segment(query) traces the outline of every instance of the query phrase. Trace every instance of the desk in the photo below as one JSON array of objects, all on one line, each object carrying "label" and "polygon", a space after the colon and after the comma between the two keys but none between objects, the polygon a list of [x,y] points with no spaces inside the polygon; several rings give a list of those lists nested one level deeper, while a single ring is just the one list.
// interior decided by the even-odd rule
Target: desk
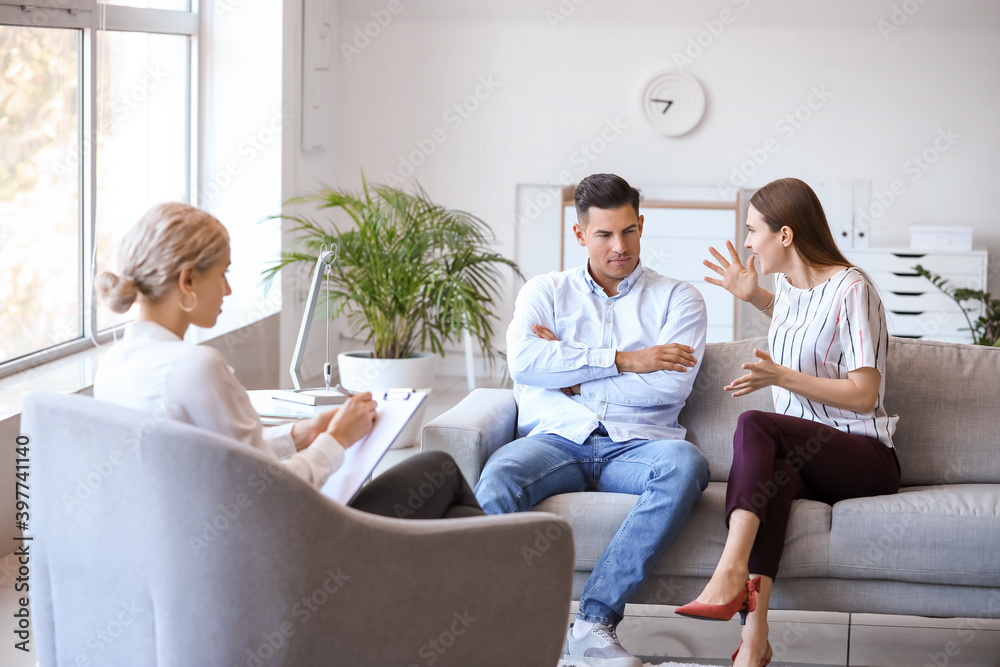
[{"label": "desk", "polygon": [[[247,393],[254,408],[260,416],[262,424],[266,426],[274,426],[310,417],[337,406],[310,406],[272,398],[273,393],[278,390],[248,390]],[[413,447],[414,431],[418,432],[422,422],[417,417],[423,413],[424,404],[418,409],[418,413],[400,436],[401,445],[396,445],[383,455],[366,482],[401,461],[419,452],[419,447]]]},{"label": "desk", "polygon": [[248,390],[247,393],[254,408],[260,417],[263,425],[275,425],[310,417],[337,406],[312,406],[271,398],[277,390],[265,390]]},{"label": "desk", "polygon": [[[247,393],[255,410],[261,418],[261,423],[265,426],[275,426],[302,419],[309,418],[324,411],[333,409],[339,406],[313,406],[272,398],[273,394],[278,390],[248,390]],[[392,448],[397,449],[415,447],[419,451],[419,439],[427,403],[423,401],[413,418],[398,437]]]}]

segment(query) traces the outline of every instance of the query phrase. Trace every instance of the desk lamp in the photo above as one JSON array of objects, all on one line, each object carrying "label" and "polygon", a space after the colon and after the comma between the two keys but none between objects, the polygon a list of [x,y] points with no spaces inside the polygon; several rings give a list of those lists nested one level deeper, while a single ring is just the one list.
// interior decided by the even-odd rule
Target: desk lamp
[{"label": "desk lamp", "polygon": [[278,392],[274,394],[274,398],[313,405],[327,405],[342,404],[347,398],[329,387],[332,376],[332,364],[330,360],[330,349],[329,312],[326,324],[326,359],[324,365],[325,388],[302,388],[301,368],[305,354],[305,349],[319,296],[322,281],[329,273],[337,255],[337,247],[334,243],[330,248],[323,244],[313,272],[307,296],[305,307],[291,361],[290,372],[295,389],[291,391]]}]

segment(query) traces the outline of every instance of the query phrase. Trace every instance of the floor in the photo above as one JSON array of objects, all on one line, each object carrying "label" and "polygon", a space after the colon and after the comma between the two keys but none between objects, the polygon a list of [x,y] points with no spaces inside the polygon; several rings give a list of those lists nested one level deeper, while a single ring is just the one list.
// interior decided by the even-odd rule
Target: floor
[{"label": "floor", "polygon": [[[983,619],[933,619],[919,617],[784,611],[772,611],[770,617],[774,667],[798,665],[886,667],[1000,667],[1000,620]],[[655,664],[669,660],[703,663],[707,665],[730,665],[729,656],[739,643],[740,627],[737,622],[710,623],[679,617],[673,613],[673,608],[660,605],[629,605],[619,631],[623,645],[648,663]],[[428,399],[422,422],[426,423],[457,404],[468,393],[465,377],[440,377]],[[16,591],[17,563],[11,555],[0,559],[0,617],[10,619],[18,607],[18,599],[22,594]],[[33,649],[27,653],[15,649],[13,635],[5,629],[0,644],[0,667],[34,667],[36,660]],[[389,451],[377,469],[376,474],[417,451],[418,447],[406,447]],[[479,386],[497,386],[495,382]]]},{"label": "floor", "polygon": [[[771,667],[801,665],[888,667],[1000,667],[1000,620],[952,619],[933,619],[921,617],[787,611],[771,611],[769,615],[770,638],[774,655]],[[629,605],[618,633],[625,647],[654,664],[667,660],[723,665],[732,665],[729,657],[740,643],[740,627],[737,620],[726,623],[714,623],[679,617],[672,612],[674,608],[652,605]]]}]

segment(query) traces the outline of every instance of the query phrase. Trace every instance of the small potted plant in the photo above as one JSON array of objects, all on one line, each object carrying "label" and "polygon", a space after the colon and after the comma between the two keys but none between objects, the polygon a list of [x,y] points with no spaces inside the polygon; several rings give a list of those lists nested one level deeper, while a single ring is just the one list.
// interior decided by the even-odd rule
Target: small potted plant
[{"label": "small potted plant", "polygon": [[[912,269],[930,281],[940,290],[954,300],[967,320],[973,344],[988,346],[1000,347],[1000,299],[995,299],[986,291],[963,288],[954,288],[947,284],[947,280],[918,264]],[[979,307],[968,307],[965,302],[977,302],[983,303],[983,314],[973,322],[969,317],[969,313],[980,311]]]},{"label": "small potted plant", "polygon": [[337,257],[329,271],[328,294],[321,297],[321,304],[329,300],[328,318],[344,314],[354,335],[373,345],[371,350],[343,352],[337,356],[340,381],[346,388],[360,391],[401,387],[430,388],[438,355],[443,355],[446,342],[456,342],[467,330],[487,358],[493,360],[492,302],[500,292],[503,267],[521,276],[518,265],[488,248],[494,237],[484,221],[468,213],[447,208],[432,201],[421,187],[412,192],[385,185],[368,185],[363,175],[361,191],[329,188],[289,201],[294,204],[306,203],[342,212],[353,225],[342,229],[332,221],[319,222],[304,216],[281,216],[296,223],[291,231],[300,233],[301,249],[283,253],[280,260],[264,272],[268,281],[282,268],[299,262],[314,266],[323,245],[337,247]]}]

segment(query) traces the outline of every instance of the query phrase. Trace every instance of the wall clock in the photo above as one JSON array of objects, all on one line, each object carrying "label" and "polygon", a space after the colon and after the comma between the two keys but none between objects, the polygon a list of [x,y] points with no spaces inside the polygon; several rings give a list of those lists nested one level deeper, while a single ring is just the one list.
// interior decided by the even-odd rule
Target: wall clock
[{"label": "wall clock", "polygon": [[696,78],[691,75],[676,71],[663,71],[652,76],[643,87],[642,92],[641,104],[644,115],[651,125],[663,135],[673,137],[680,136],[694,129],[703,117],[706,102],[704,90]]}]

